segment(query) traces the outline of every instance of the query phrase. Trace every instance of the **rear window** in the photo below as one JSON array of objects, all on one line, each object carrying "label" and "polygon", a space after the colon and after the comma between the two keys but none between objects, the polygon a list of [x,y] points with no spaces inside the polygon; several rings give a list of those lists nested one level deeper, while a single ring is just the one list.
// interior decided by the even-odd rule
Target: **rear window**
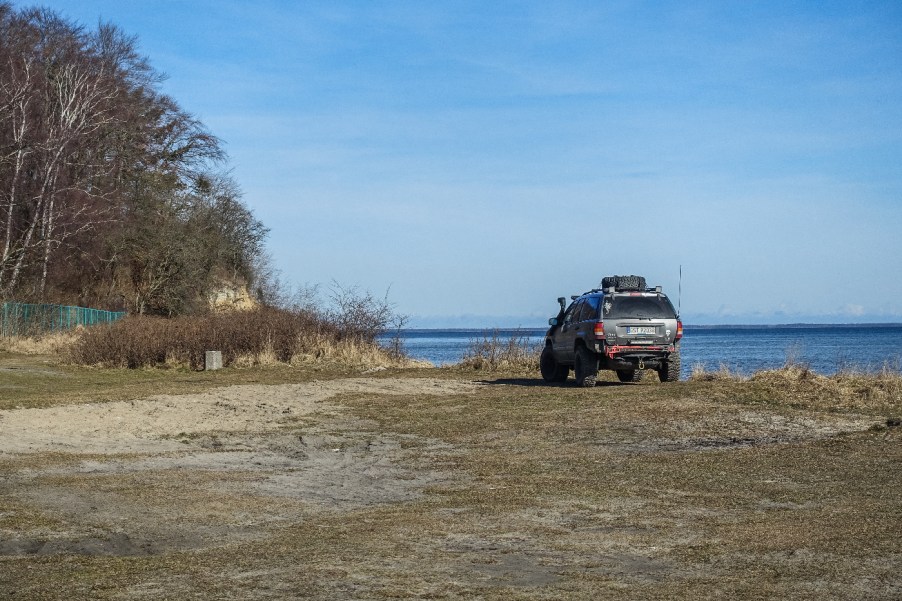
[{"label": "rear window", "polygon": [[665,319],[675,319],[676,315],[671,303],[665,296],[651,295],[647,296],[605,296],[603,304],[603,318],[642,318]]}]

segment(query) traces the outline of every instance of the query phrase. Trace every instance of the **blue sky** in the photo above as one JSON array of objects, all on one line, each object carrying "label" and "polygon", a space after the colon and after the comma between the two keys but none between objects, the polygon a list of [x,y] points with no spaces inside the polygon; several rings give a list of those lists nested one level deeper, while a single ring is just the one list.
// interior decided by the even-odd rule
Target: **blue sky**
[{"label": "blue sky", "polygon": [[102,18],[137,36],[152,64],[169,77],[162,88],[225,141],[233,171],[253,212],[271,228],[269,247],[286,280],[302,284],[338,282],[388,294],[414,326],[541,326],[556,309],[555,297],[592,289],[603,275],[638,272],[676,297],[682,265],[682,313],[686,323],[754,323],[902,321],[902,2],[366,2],[54,0],[40,3],[90,27]]}]

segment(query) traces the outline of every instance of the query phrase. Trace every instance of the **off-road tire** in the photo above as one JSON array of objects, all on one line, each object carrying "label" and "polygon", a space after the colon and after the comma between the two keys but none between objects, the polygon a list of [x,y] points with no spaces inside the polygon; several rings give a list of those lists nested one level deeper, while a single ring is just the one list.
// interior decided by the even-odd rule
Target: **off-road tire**
[{"label": "off-road tire", "polygon": [[619,290],[646,290],[646,280],[643,276],[631,275],[627,276],[621,275],[619,276],[607,276],[602,279],[602,288],[605,289],[613,287]]},{"label": "off-road tire", "polygon": [[553,383],[557,383],[564,382],[567,378],[569,371],[569,367],[559,364],[555,358],[552,349],[550,345],[546,345],[541,354],[540,359],[540,369],[542,377],[546,382]]},{"label": "off-road tire", "polygon": [[674,351],[668,357],[666,361],[662,363],[658,371],[659,378],[661,382],[675,382],[679,381],[680,375],[681,365],[679,345],[676,345]]},{"label": "off-road tire", "polygon": [[643,371],[638,369],[634,370],[618,370],[616,371],[619,381],[624,383],[633,382],[637,383],[641,381],[643,376]]},{"label": "off-road tire", "polygon": [[579,345],[576,350],[574,365],[574,372],[577,385],[583,387],[593,387],[596,385],[598,370],[598,361],[596,356],[583,345]]}]

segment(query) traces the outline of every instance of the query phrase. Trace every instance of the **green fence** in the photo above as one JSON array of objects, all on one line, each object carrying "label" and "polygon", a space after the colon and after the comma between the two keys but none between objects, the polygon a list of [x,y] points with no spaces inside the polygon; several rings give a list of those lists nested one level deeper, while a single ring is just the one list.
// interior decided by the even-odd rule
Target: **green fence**
[{"label": "green fence", "polygon": [[9,302],[4,302],[0,314],[0,337],[35,335],[48,332],[73,328],[79,325],[85,326],[112,322],[125,316],[127,312],[115,312],[81,307],[44,304],[28,304]]}]

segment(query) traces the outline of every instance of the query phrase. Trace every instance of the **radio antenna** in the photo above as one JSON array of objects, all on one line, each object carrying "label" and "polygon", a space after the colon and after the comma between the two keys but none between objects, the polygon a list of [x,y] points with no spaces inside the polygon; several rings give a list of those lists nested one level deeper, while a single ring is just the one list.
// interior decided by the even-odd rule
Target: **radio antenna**
[{"label": "radio antenna", "polygon": [[678,292],[678,317],[681,313],[681,283],[682,267],[680,263],[679,269]]}]

